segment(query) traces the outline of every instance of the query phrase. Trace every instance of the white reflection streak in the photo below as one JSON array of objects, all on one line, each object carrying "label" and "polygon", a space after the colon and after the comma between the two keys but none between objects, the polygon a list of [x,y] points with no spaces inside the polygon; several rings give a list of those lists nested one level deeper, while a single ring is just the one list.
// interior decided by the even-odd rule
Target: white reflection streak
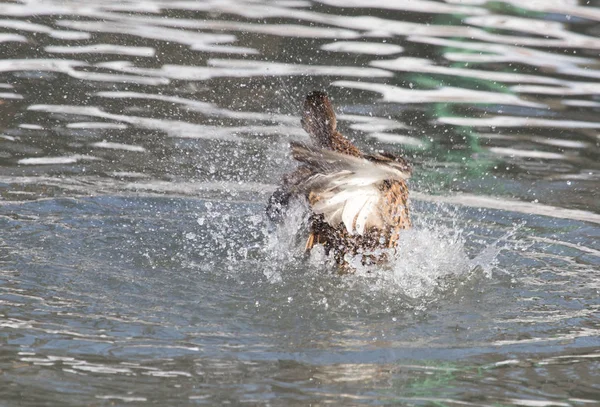
[{"label": "white reflection streak", "polygon": [[90,38],[90,34],[86,32],[72,31],[59,31],[45,25],[37,24],[26,21],[23,21],[15,19],[0,19],[0,27],[21,31],[47,34],[54,38],[69,39],[86,39]]},{"label": "white reflection streak", "polygon": [[0,99],[14,99],[16,100],[23,99],[23,96],[19,94],[14,93],[0,92]]},{"label": "white reflection streak", "polygon": [[177,19],[172,19],[160,17],[135,15],[125,15],[110,13],[106,13],[102,16],[107,19],[135,24],[148,24],[176,28],[233,31],[239,31],[247,33],[258,33],[272,35],[282,37],[307,38],[326,38],[345,39],[360,38],[361,34],[353,30],[331,27],[318,27],[294,24],[263,24],[249,23],[237,21],[207,20]]},{"label": "white reflection streak", "polygon": [[568,100],[561,100],[561,103],[566,106],[582,107],[599,108],[600,108],[600,102],[588,100],[572,100],[566,99]]},{"label": "white reflection streak", "polygon": [[511,45],[501,44],[496,44],[492,42],[480,42],[452,40],[430,36],[411,35],[407,38],[409,41],[434,45],[442,47],[455,48],[476,51],[480,54],[468,53],[448,52],[444,54],[446,58],[450,60],[470,62],[470,61],[481,62],[516,62],[528,65],[549,68],[553,68],[557,70],[571,68],[575,64],[588,64],[595,63],[597,60],[590,58],[578,57],[571,55],[564,55]]},{"label": "white reflection streak", "polygon": [[509,398],[504,401],[511,404],[519,406],[530,407],[572,407],[572,404],[563,402],[559,402],[555,400],[537,400],[527,399]]},{"label": "white reflection streak", "polygon": [[[190,110],[198,112],[211,117],[219,117],[235,119],[262,121],[273,121],[284,124],[299,125],[300,119],[295,116],[270,113],[252,112],[234,111],[216,106],[215,104],[176,96],[172,96],[157,94],[151,94],[135,92],[118,92],[105,91],[94,94],[100,97],[127,99],[127,98],[157,100],[170,103],[174,103],[183,105]],[[374,116],[367,116],[344,114],[340,114],[337,118],[341,121],[347,121],[354,122],[349,126],[355,130],[367,132],[383,132],[388,130],[403,129],[410,129],[411,127],[398,121],[386,118]],[[297,135],[303,136],[304,134],[300,132],[293,132]],[[71,123],[68,127],[72,127]]]},{"label": "white reflection streak", "polygon": [[189,373],[180,371],[150,371],[146,372],[143,372],[142,375],[145,375],[157,377],[164,377],[168,378],[179,377],[191,377],[193,376]]},{"label": "white reflection streak", "polygon": [[331,6],[347,8],[351,7],[356,8],[373,8],[406,11],[426,13],[443,14],[455,14],[478,15],[486,14],[489,12],[486,9],[478,7],[446,4],[429,0],[407,1],[399,1],[395,2],[387,0],[318,0],[318,2]]},{"label": "white reflection streak", "polygon": [[[600,9],[591,7],[580,6],[577,1],[551,0],[544,0],[527,2],[520,0],[503,0],[504,3],[509,3],[519,8],[523,8],[534,11],[539,12],[553,13],[571,16],[573,16],[600,21]],[[462,5],[466,4],[477,5],[483,5],[489,1],[487,0],[445,0],[446,2],[451,4],[458,3]]]},{"label": "white reflection streak", "polygon": [[[566,87],[532,86],[534,85],[517,85],[510,88],[512,91],[520,93],[528,93],[563,96],[598,95],[600,94],[600,84],[596,83],[573,82],[569,82]],[[600,71],[596,71],[599,77],[600,79]]]},{"label": "white reflection streak", "polygon": [[284,75],[300,75],[304,76],[309,75],[371,77],[391,77],[394,75],[387,71],[379,69],[348,66],[305,65],[279,63],[259,61],[224,59],[211,59],[207,62],[209,66],[221,68],[228,68],[233,70],[244,69],[251,71],[255,71],[259,76]]},{"label": "white reflection streak", "polygon": [[385,84],[347,81],[336,81],[331,85],[342,87],[365,90],[380,93],[383,101],[388,102],[409,104],[412,103],[433,103],[437,102],[458,103],[499,104],[542,108],[547,106],[539,103],[525,101],[514,95],[494,92],[480,91],[451,87],[444,87],[437,89],[429,90],[407,89]]},{"label": "white reflection streak", "polygon": [[32,124],[22,123],[17,127],[30,130],[40,130],[44,129],[44,127],[40,125]]},{"label": "white reflection streak", "polygon": [[299,118],[287,115],[266,113],[254,112],[233,111],[228,109],[220,108],[214,104],[197,100],[184,98],[177,96],[173,96],[135,92],[121,92],[104,91],[95,93],[96,96],[109,98],[124,99],[143,99],[154,100],[183,105],[189,110],[202,113],[207,116],[247,120],[266,121],[274,121],[287,124],[295,124],[299,123]]},{"label": "white reflection streak", "polygon": [[122,115],[107,113],[96,107],[84,106],[52,105],[32,105],[27,109],[34,111],[42,111],[50,113],[56,113],[89,116],[128,123],[143,128],[163,131],[171,137],[202,139],[216,139],[234,141],[241,141],[245,140],[237,135],[239,133],[245,133],[266,135],[267,134],[280,135],[284,134],[289,135],[297,135],[304,136],[304,132],[298,127],[293,127],[280,125],[272,126],[245,126],[231,127],[200,125],[181,121]]},{"label": "white reflection streak", "polygon": [[[64,365],[69,366],[73,369],[81,371],[106,374],[149,375],[161,377],[191,377],[191,373],[180,371],[163,371],[154,367],[143,366],[136,363],[129,363],[123,362],[117,365],[110,365],[98,363],[92,363],[85,360],[79,360],[72,357],[52,356],[52,355],[36,357],[36,353],[19,352],[21,362],[32,363],[38,365],[50,366],[54,365],[58,362]],[[172,348],[182,348],[198,352],[199,348],[178,347],[176,346]],[[100,397],[101,398],[121,398],[117,396]],[[69,369],[70,372],[75,373],[75,371]]]},{"label": "white reflection streak", "polygon": [[85,80],[107,82],[126,83],[130,83],[154,86],[165,85],[170,83],[169,79],[157,77],[146,77],[134,75],[120,75],[107,73],[80,71],[73,70],[67,73],[72,77],[79,79]]},{"label": "white reflection streak", "polygon": [[575,140],[571,140],[554,138],[549,138],[524,134],[514,135],[495,133],[483,133],[479,132],[479,137],[498,140],[509,140],[513,142],[523,141],[527,141],[540,144],[559,147],[567,149],[584,149],[593,147],[592,143]]},{"label": "white reflection streak", "polygon": [[72,164],[76,163],[80,161],[97,161],[101,159],[93,156],[85,155],[70,155],[72,156],[48,157],[35,157],[19,159],[17,164],[26,165],[47,165],[68,164]]},{"label": "white reflection streak", "polygon": [[23,36],[18,34],[4,33],[0,33],[0,43],[9,42],[28,42],[26,37]]},{"label": "white reflection streak", "polygon": [[45,59],[30,59],[32,60],[23,59],[7,60],[0,60],[0,72],[23,71],[57,72],[66,74],[74,78],[94,81],[115,82],[125,82],[150,85],[161,85],[170,83],[168,78],[154,77],[147,77],[132,75],[113,74],[107,73],[74,70],[75,67],[90,67],[86,62],[75,60]]},{"label": "white reflection streak", "polygon": [[479,196],[465,193],[459,195],[447,196],[438,196],[428,195],[415,191],[410,193],[414,199],[432,202],[448,203],[477,208],[484,208],[522,213],[532,215],[536,215],[589,222],[600,224],[600,214],[595,213],[582,210],[568,209],[537,203],[533,203],[514,200],[504,197]]},{"label": "white reflection streak", "polygon": [[[406,35],[419,34],[450,37],[459,36],[467,38],[489,40],[508,44],[540,46],[550,46],[566,48],[585,46],[589,48],[600,48],[600,41],[593,37],[577,36],[559,40],[492,34],[478,28],[421,24],[387,20],[375,17],[361,16],[338,16],[292,8],[246,2],[220,0],[218,1],[190,2],[172,2],[160,5],[143,3],[138,7],[141,11],[157,13],[164,9],[179,9],[212,12],[229,13],[252,19],[281,18],[338,26],[359,31],[393,35]],[[50,14],[79,15],[106,20],[119,20],[119,13],[103,12],[103,10],[135,11],[136,7],[129,5],[119,6],[103,5],[83,7],[49,6],[42,4],[36,4],[35,15]],[[428,1],[414,2],[383,2],[379,0],[381,8],[404,9],[414,9],[423,12],[431,12],[438,13],[445,8],[460,10],[460,14],[474,15],[488,13],[485,9],[467,6],[471,5],[482,5],[486,2],[479,0],[461,0],[458,6]],[[537,11],[564,12],[570,15],[576,15],[592,19],[600,19],[600,11],[589,7],[545,5],[540,2],[536,2],[528,7]],[[7,5],[3,11],[5,15],[33,15],[31,7],[19,5]],[[509,0],[521,7],[527,7],[521,0]],[[459,0],[450,0],[446,3],[455,3]],[[324,0],[332,2],[336,0]]]},{"label": "white reflection streak", "polygon": [[206,80],[223,77],[234,78],[286,76],[337,76],[360,77],[392,77],[393,73],[381,69],[344,66],[306,65],[279,63],[263,61],[215,59],[210,59],[207,66],[163,65],[160,69],[150,68],[142,68],[134,66],[129,61],[116,61],[96,64],[96,66],[122,72],[153,76],[166,80],[170,79],[196,81]]},{"label": "white reflection streak", "polygon": [[137,191],[144,191],[164,193],[186,194],[195,195],[199,192],[224,192],[229,194],[233,191],[238,192],[248,192],[256,194],[265,194],[273,192],[276,188],[273,185],[254,182],[244,182],[244,183],[223,181],[215,182],[181,182],[175,183],[167,181],[151,181],[147,182],[130,182],[120,187],[122,188]]},{"label": "white reflection streak", "polygon": [[89,66],[86,62],[74,60],[37,59],[6,59],[4,60],[0,60],[0,72],[19,71],[35,71],[68,72],[74,69],[73,67]]},{"label": "white reflection streak", "polygon": [[[573,341],[579,338],[597,338],[600,334],[600,330],[584,328],[576,332],[574,331],[563,334],[556,334],[555,336],[544,338],[532,338],[509,340],[501,340],[492,342],[491,345],[496,346],[519,345],[535,343],[563,343],[569,341]],[[524,323],[530,324],[539,322],[539,319],[530,319],[527,318],[523,319],[512,320],[511,322]],[[584,315],[593,317],[596,313],[590,312]],[[559,318],[558,320],[569,318],[571,316],[565,316],[565,318]],[[549,319],[550,322],[556,322],[555,320]],[[575,319],[577,316],[573,316]]]},{"label": "white reflection streak", "polygon": [[89,364],[84,361],[79,361],[79,362],[71,364],[72,368],[79,370],[88,372],[101,373],[107,374],[132,373],[131,369],[127,368],[109,366],[93,363],[95,364]]},{"label": "white reflection streak", "polygon": [[[475,37],[485,34],[481,29],[470,27],[431,25],[389,20],[367,16],[339,16],[331,14],[313,12],[309,10],[288,8],[247,2],[242,5],[238,2],[221,0],[217,1],[174,3],[169,3],[170,9],[200,10],[208,12],[214,12],[229,13],[245,17],[250,19],[279,18],[322,24],[328,26],[336,26],[355,31],[370,33],[375,31],[383,35],[408,35],[420,33],[424,35]],[[61,22],[57,20],[58,24],[77,29],[94,31],[87,22],[71,21]],[[119,15],[115,13],[100,13],[96,17],[106,20],[121,21]],[[114,32],[114,28],[106,28],[107,24],[102,22],[96,23],[99,29]],[[179,30],[174,30],[178,39],[173,41],[181,42],[186,35]],[[161,30],[155,26],[150,29]]]},{"label": "white reflection streak", "polygon": [[88,341],[104,343],[116,343],[104,334],[88,334],[62,329],[52,329],[41,326],[34,326],[42,324],[41,322],[33,321],[22,321],[14,319],[7,320],[10,322],[4,322],[0,318],[0,327],[6,327],[18,329],[28,329],[41,332],[47,334],[51,334],[62,335],[80,339]]},{"label": "white reflection streak", "polygon": [[33,0],[35,1],[28,1],[27,4],[18,4],[6,3],[2,4],[1,14],[5,16],[23,17],[30,16],[59,15],[65,15],[74,16],[72,15],[88,16],[92,17],[97,10],[95,6],[86,5],[79,3],[65,4],[65,2],[58,3],[56,2],[43,2]]},{"label": "white reflection streak", "polygon": [[119,123],[101,122],[75,122],[73,123],[68,123],[66,126],[67,128],[80,129],[125,129],[129,127],[124,124]]},{"label": "white reflection streak", "polygon": [[74,31],[57,30],[49,32],[49,36],[53,38],[65,40],[85,40],[91,38],[91,34],[87,33],[88,32]]},{"label": "white reflection streak", "polygon": [[381,132],[389,130],[402,129],[411,129],[412,127],[392,119],[374,116],[366,116],[346,114],[338,114],[338,119],[343,121],[346,120],[356,122],[350,125],[350,127],[355,130],[367,132]]},{"label": "white reflection streak", "polygon": [[547,243],[569,247],[595,256],[600,258],[600,250],[598,250],[582,245],[578,243],[577,244],[573,243],[566,242],[543,237],[530,236],[530,239],[533,239],[535,241]]},{"label": "white reflection streak", "polygon": [[372,61],[370,65],[376,67],[396,71],[426,73],[473,78],[487,80],[495,82],[518,83],[526,82],[529,83],[559,85],[568,85],[569,81],[561,80],[556,78],[525,74],[506,72],[490,71],[433,65],[432,61],[426,59],[407,57],[400,57],[393,60],[380,60]]},{"label": "white reflection streak", "polygon": [[134,402],[139,401],[144,402],[148,401],[148,399],[144,397],[125,396],[115,395],[108,395],[102,396],[96,395],[95,398],[103,400],[119,400],[125,402]]},{"label": "white reflection streak", "polygon": [[526,117],[510,116],[494,116],[496,117],[482,118],[448,117],[441,117],[435,120],[435,123],[461,126],[480,127],[503,127],[507,128],[522,127],[560,128],[563,129],[600,129],[600,122],[592,122],[568,120],[557,120]]},{"label": "white reflection streak", "polygon": [[111,54],[146,57],[153,57],[155,54],[155,50],[150,47],[146,47],[126,46],[107,44],[93,44],[95,45],[79,46],[49,46],[45,47],[45,51],[51,53],[74,54],[88,53],[91,54]]},{"label": "white reflection streak", "polygon": [[0,19],[0,27],[22,31],[41,33],[48,33],[54,30],[46,25],[32,23],[28,21],[24,21],[15,19]]},{"label": "white reflection streak", "polygon": [[417,138],[404,135],[389,133],[376,132],[372,133],[369,133],[369,136],[383,142],[393,144],[407,145],[423,149],[427,147],[427,143]]},{"label": "white reflection streak", "polygon": [[[542,32],[546,39],[541,39],[534,37],[530,37],[521,44],[526,45],[534,46],[541,45],[540,41],[542,41],[548,46],[571,48],[581,47],[598,49],[600,43],[597,38],[567,31],[564,24],[557,22],[524,18],[513,16],[506,18],[506,16],[491,15],[489,16],[481,16],[466,18],[465,23],[475,25],[486,28],[493,28],[524,32],[530,34],[538,35]],[[559,39],[548,39],[548,37],[554,37]]]},{"label": "white reflection streak", "polygon": [[58,21],[57,24],[70,28],[94,32],[101,32],[125,34],[143,38],[176,43],[187,45],[192,49],[210,52],[232,53],[239,54],[256,54],[259,52],[252,48],[231,46],[229,45],[216,45],[222,43],[230,43],[236,41],[236,36],[229,34],[220,34],[204,33],[189,31],[185,31],[157,26],[139,24],[135,25],[129,24],[122,22],[98,21]]},{"label": "white reflection streak", "polygon": [[125,144],[112,142],[103,141],[101,142],[96,142],[91,144],[91,146],[99,148],[111,149],[127,151],[134,152],[146,152],[146,150],[143,146]]},{"label": "white reflection streak", "polygon": [[[268,17],[279,17],[341,27],[370,33],[374,33],[379,36],[394,35],[402,36],[415,35],[425,35],[437,37],[461,37],[514,45],[525,45],[541,47],[552,47],[565,48],[582,47],[600,49],[600,39],[580,35],[575,37],[571,36],[566,39],[551,39],[493,34],[478,28],[466,26],[434,25],[384,19],[367,15],[353,16],[341,16],[302,10],[268,7]],[[225,7],[214,5],[218,8],[236,14],[243,15],[249,18],[266,18],[267,11],[259,9],[259,5],[243,7]]]},{"label": "white reflection streak", "polygon": [[366,42],[344,41],[339,41],[322,45],[321,49],[326,51],[333,52],[350,53],[374,55],[390,55],[403,52],[404,48],[398,45],[385,43]]},{"label": "white reflection streak", "polygon": [[533,151],[513,149],[512,148],[491,147],[487,149],[492,153],[504,156],[514,157],[531,158],[539,159],[556,160],[568,160],[569,158],[567,155],[559,153],[554,153],[542,151],[534,150]]}]

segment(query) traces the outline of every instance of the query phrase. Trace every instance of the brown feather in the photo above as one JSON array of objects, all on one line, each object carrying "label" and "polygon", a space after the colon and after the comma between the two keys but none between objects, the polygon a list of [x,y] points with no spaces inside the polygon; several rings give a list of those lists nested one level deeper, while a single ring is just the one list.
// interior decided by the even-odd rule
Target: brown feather
[{"label": "brown feather", "polygon": [[329,99],[326,93],[321,91],[312,91],[306,98],[303,107],[303,115],[301,123],[305,131],[309,134],[316,145],[322,148],[326,148],[346,154],[358,157],[363,155],[359,149],[355,146],[349,140],[336,130],[337,122],[333,108]]},{"label": "brown feather", "polygon": [[[387,259],[385,254],[368,254],[378,249],[395,248],[398,242],[400,231],[411,227],[408,203],[408,186],[405,179],[384,180],[379,186],[381,210],[384,227],[370,227],[361,234],[350,234],[343,223],[332,225],[326,222],[323,215],[314,213],[310,217],[310,234],[306,243],[306,251],[318,244],[322,244],[327,255],[332,254],[335,260],[344,270],[348,272],[347,255],[353,256],[363,254],[363,264],[379,263]],[[365,155],[348,139],[336,130],[336,117],[332,106],[325,92],[315,91],[308,95],[303,106],[302,125],[317,147],[330,150],[350,156],[363,158],[378,164],[387,165],[409,175],[412,171],[410,164],[403,158],[387,153]],[[303,155],[297,143],[294,151],[295,157],[306,163],[289,176],[284,178],[284,186],[277,191],[285,190],[287,200],[295,194],[304,194],[312,208],[321,198],[317,190],[304,190],[299,187],[316,174],[324,170],[322,162]],[[305,147],[308,151],[311,147]]]}]

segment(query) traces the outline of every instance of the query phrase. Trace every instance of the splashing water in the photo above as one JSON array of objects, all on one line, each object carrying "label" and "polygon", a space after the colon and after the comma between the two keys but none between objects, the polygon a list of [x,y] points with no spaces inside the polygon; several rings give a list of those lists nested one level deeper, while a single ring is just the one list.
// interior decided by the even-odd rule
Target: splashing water
[{"label": "splashing water", "polygon": [[357,267],[357,277],[377,280],[374,287],[399,293],[411,298],[429,297],[438,290],[444,288],[448,278],[459,277],[473,269],[464,249],[464,241],[460,232],[441,227],[431,228],[413,229],[402,232],[399,243],[395,251],[390,251],[390,264],[384,267],[377,267],[374,271],[364,267]]},{"label": "splashing water", "polygon": [[308,207],[305,201],[299,200],[294,200],[290,204],[282,223],[275,225],[274,229],[265,229],[266,242],[265,251],[267,255],[267,266],[264,271],[265,277],[272,282],[281,282],[282,278],[281,271],[292,262],[298,262],[303,252],[303,245],[300,231],[307,230],[309,217],[308,214]]},{"label": "splashing water", "polygon": [[[343,277],[343,283],[349,287],[364,286],[363,289],[402,297],[408,300],[435,297],[437,293],[446,291],[457,284],[479,276],[491,278],[499,253],[505,249],[504,245],[516,230],[487,245],[473,258],[468,257],[465,247],[467,240],[458,224],[459,215],[453,212],[448,215],[451,222],[450,227],[418,213],[419,220],[413,229],[401,232],[399,243],[395,250],[387,249],[350,256],[345,259],[356,272]],[[336,266],[331,257],[326,256],[321,246],[316,246],[308,256],[304,256],[304,239],[308,226],[308,210],[306,202],[296,202],[289,210],[284,221],[267,232],[266,239],[267,266],[263,272],[269,281],[280,283],[286,278],[286,270],[291,267],[296,270],[301,267],[311,273],[320,274],[334,271]],[[361,263],[364,254],[380,254],[386,252],[390,260],[387,264],[366,266]]]}]

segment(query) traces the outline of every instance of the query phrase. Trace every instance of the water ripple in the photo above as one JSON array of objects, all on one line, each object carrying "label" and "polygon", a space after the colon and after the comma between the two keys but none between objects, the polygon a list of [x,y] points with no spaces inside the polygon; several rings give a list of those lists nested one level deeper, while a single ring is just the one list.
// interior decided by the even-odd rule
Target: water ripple
[{"label": "water ripple", "polygon": [[399,87],[385,84],[347,81],[335,81],[331,85],[347,88],[366,90],[382,94],[382,101],[407,104],[412,103],[430,103],[435,102],[458,103],[485,104],[500,104],[541,108],[547,107],[540,103],[525,101],[514,95],[494,92],[472,90],[460,88],[448,87],[444,87],[432,90],[424,90]]},{"label": "water ripple", "polygon": [[19,159],[17,164],[26,165],[45,165],[68,164],[73,164],[82,161],[95,161],[100,159],[94,156],[84,155],[70,155],[72,156],[54,157],[34,157]]},{"label": "water ripple", "polygon": [[56,30],[45,25],[32,23],[27,21],[0,19],[0,28],[5,28],[22,31],[36,33],[42,33],[47,34],[51,37],[59,39],[72,40],[85,40],[91,37],[89,33],[85,32]]},{"label": "water ripple", "polygon": [[446,117],[437,119],[437,123],[449,124],[463,126],[486,127],[509,127],[507,128],[518,127],[528,128],[532,127],[543,128],[576,129],[600,129],[600,122],[592,122],[569,120],[559,120],[525,117],[499,116],[484,118]]},{"label": "water ripple", "polygon": [[[337,41],[332,43],[322,45],[320,49],[332,52],[351,53],[375,55],[393,55],[401,52],[405,49],[398,45],[385,43],[363,42],[341,41]],[[379,66],[387,69],[385,66]],[[372,65],[377,67],[377,65],[373,64]]]},{"label": "water ripple", "polygon": [[[0,6],[0,226],[0,367],[3,402],[24,405],[158,404],[335,404],[591,405],[598,391],[598,337],[600,238],[598,115],[600,106],[599,9],[593,1],[451,0],[374,1],[356,0],[125,0],[16,0]],[[280,226],[265,221],[264,202],[296,164],[289,158],[289,140],[308,140],[300,122],[302,99],[313,89],[326,89],[338,114],[338,128],[364,150],[400,153],[412,161],[411,203],[414,225],[386,267],[358,270],[354,275],[337,276],[322,250],[305,255],[304,211]]]},{"label": "water ripple", "polygon": [[58,72],[65,73],[74,78],[85,80],[110,82],[133,83],[151,85],[162,85],[170,83],[167,78],[148,77],[133,75],[127,75],[96,72],[77,70],[73,68],[89,67],[91,65],[83,61],[71,60],[48,59],[18,60],[12,60],[6,59],[0,61],[0,72],[9,72],[26,71],[33,72],[37,71],[50,72]]},{"label": "water ripple", "polygon": [[289,134],[294,133],[303,135],[300,129],[283,126],[273,126],[269,127],[263,126],[251,127],[247,126],[239,127],[226,127],[215,125],[211,126],[207,125],[200,125],[182,121],[159,119],[144,117],[113,114],[105,112],[98,107],[86,106],[44,105],[32,105],[27,108],[32,111],[40,111],[51,113],[69,114],[83,116],[88,116],[128,123],[143,128],[155,130],[160,130],[173,137],[200,139],[216,139],[234,141],[244,141],[238,134],[242,133],[278,134],[285,133]]},{"label": "water ripple", "polygon": [[104,21],[95,22],[93,21],[59,21],[58,24],[65,27],[83,31],[116,33],[142,37],[142,38],[176,43],[189,46],[192,50],[217,53],[246,54],[256,54],[260,52],[252,48],[229,45],[219,45],[223,43],[231,43],[236,41],[236,36],[229,34],[216,34],[187,31],[184,33],[179,29],[173,29],[162,27],[153,26],[148,26],[141,24],[132,25],[127,23]]},{"label": "water ripple", "polygon": [[[572,55],[558,54],[554,52],[544,51],[526,47],[522,47],[517,45],[498,44],[493,42],[478,42],[453,40],[429,36],[411,35],[408,40],[414,42],[435,45],[449,48],[443,53],[447,60],[454,61],[484,63],[497,63],[501,62],[505,63],[510,62],[552,69],[563,73],[571,72],[577,64],[583,64],[587,65],[595,62],[595,59]],[[474,51],[476,52],[457,52],[456,49]]]},{"label": "water ripple", "polygon": [[319,0],[320,3],[338,7],[367,8],[372,8],[394,10],[414,12],[450,14],[457,14],[474,15],[487,14],[488,10],[478,7],[448,4],[425,0],[406,2],[392,3],[385,0],[376,0],[366,3],[361,0]]},{"label": "water ripple", "polygon": [[[575,16],[587,19],[591,19],[600,21],[600,10],[590,7],[581,6],[574,2],[567,0],[555,0],[531,3],[531,4],[524,3],[518,0],[504,0],[505,3],[511,4],[517,7],[529,10],[535,12],[554,13],[566,16]],[[481,5],[487,2],[484,0],[446,0],[450,3],[455,3],[477,5]]]},{"label": "water ripple", "polygon": [[148,47],[122,46],[107,44],[93,44],[95,45],[77,46],[49,46],[45,47],[45,51],[50,53],[69,54],[112,54],[133,56],[152,57],[155,55],[155,49]]},{"label": "water ripple", "polygon": [[453,67],[437,66],[431,61],[426,59],[405,57],[400,57],[394,60],[383,60],[373,61],[369,64],[376,67],[397,71],[418,72],[432,74],[459,76],[467,78],[476,78],[495,82],[516,83],[528,83],[558,85],[567,85],[569,81],[544,76],[523,74],[514,72],[503,72],[491,71]]}]

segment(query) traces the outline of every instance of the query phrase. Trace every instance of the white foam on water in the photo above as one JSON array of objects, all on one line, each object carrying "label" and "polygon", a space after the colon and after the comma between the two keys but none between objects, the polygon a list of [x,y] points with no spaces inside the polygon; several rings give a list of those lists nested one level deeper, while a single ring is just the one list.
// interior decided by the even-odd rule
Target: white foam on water
[{"label": "white foam on water", "polygon": [[206,209],[198,219],[198,224],[205,232],[196,228],[185,235],[186,241],[200,253],[204,253],[206,264],[218,264],[216,257],[224,256],[228,259],[226,273],[240,281],[257,282],[256,277],[260,277],[277,292],[309,296],[313,305],[325,298],[328,306],[345,308],[355,306],[354,296],[358,295],[371,304],[387,302],[393,307],[399,304],[418,309],[477,286],[483,281],[496,275],[498,257],[503,249],[512,250],[517,243],[512,238],[520,226],[516,226],[499,238],[477,236],[467,225],[459,208],[441,203],[413,210],[414,228],[401,232],[398,247],[384,250],[389,260],[384,264],[362,265],[363,255],[383,253],[363,253],[345,258],[352,271],[342,270],[319,244],[309,252],[304,251],[309,229],[309,212],[307,203],[303,200],[290,203],[281,222],[274,223],[266,219],[266,215],[252,210],[238,217],[225,208],[217,208],[210,202],[205,203]]},{"label": "white foam on water", "polygon": [[445,288],[449,279],[461,277],[470,272],[473,268],[465,250],[465,242],[461,232],[447,228],[439,226],[407,230],[401,233],[399,243],[395,250],[388,250],[390,260],[388,264],[381,266],[361,266],[359,262],[355,260],[353,264],[356,268],[356,278],[369,280],[373,290],[380,290],[398,293],[411,298],[417,298],[428,297]]},{"label": "white foam on water", "polygon": [[[433,220],[424,219],[417,223],[413,229],[401,232],[399,243],[396,249],[389,249],[349,256],[346,259],[353,271],[342,277],[343,286],[411,299],[421,299],[434,298],[440,293],[447,292],[472,279],[491,278],[496,265],[498,255],[505,248],[505,244],[515,231],[509,233],[491,244],[487,244],[479,254],[472,258],[467,254],[466,246],[469,240],[455,221],[450,225],[443,225]],[[285,220],[266,233],[267,266],[264,270],[264,274],[271,283],[285,283],[290,267],[296,271],[307,272],[316,277],[337,274],[340,270],[331,257],[325,254],[323,247],[316,246],[306,255],[304,251],[305,241],[308,234],[308,211],[305,203],[297,203],[288,210]],[[389,260],[386,264],[372,265],[362,265],[363,256],[369,254],[380,255],[383,251],[387,254]],[[459,216],[455,213],[448,216]]]}]

